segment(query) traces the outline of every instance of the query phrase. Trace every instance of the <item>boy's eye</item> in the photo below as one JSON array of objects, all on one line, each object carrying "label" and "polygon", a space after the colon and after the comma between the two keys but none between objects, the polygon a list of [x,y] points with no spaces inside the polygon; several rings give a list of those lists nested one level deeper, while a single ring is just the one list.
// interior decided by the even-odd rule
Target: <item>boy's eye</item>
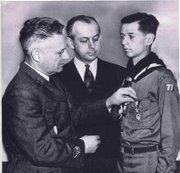
[{"label": "boy's eye", "polygon": [[124,39],[125,36],[121,35],[120,34],[121,39]]},{"label": "boy's eye", "polygon": [[130,35],[129,38],[132,39],[135,37],[132,35]]}]

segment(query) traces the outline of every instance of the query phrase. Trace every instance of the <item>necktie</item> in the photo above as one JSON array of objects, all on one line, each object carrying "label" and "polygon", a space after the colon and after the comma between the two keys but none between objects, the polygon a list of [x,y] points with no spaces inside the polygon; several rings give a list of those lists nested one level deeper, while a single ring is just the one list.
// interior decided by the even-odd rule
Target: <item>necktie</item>
[{"label": "necktie", "polygon": [[86,69],[84,76],[84,80],[86,87],[89,92],[92,92],[92,87],[94,80],[94,79],[93,75],[89,68],[90,66],[91,65],[87,64],[85,65]]}]

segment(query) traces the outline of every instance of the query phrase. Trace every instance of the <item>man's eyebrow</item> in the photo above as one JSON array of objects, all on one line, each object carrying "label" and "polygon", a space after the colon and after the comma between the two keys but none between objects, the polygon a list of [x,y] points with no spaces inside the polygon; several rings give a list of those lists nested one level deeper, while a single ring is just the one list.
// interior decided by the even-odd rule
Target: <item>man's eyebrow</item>
[{"label": "man's eyebrow", "polygon": [[80,37],[80,39],[89,39],[89,37]]},{"label": "man's eyebrow", "polygon": [[99,33],[95,35],[92,37],[97,37],[98,36],[99,38],[100,34]]},{"label": "man's eyebrow", "polygon": [[[89,39],[91,37],[79,37],[82,39]],[[98,36],[99,38],[100,34],[97,34],[92,37],[93,38]]]}]

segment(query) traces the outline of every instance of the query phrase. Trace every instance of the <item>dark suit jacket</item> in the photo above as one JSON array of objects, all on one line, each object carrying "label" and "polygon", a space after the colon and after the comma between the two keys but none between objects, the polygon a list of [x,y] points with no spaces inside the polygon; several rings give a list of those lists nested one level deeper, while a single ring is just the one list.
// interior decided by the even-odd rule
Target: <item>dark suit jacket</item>
[{"label": "dark suit jacket", "polygon": [[[99,59],[98,58],[97,73],[96,79],[93,85],[93,93],[89,94],[75,66],[73,61],[64,66],[63,72],[59,74],[56,74],[56,77],[59,77],[59,81],[64,84],[64,85],[78,103],[87,102],[91,102],[108,97],[120,87],[123,80],[124,68],[117,65],[106,62]],[[110,118],[106,121],[102,121],[97,125],[91,125],[87,120],[76,126],[76,133],[79,137],[85,134],[97,135],[97,134],[101,136],[101,140],[102,142],[99,148],[96,153],[88,156],[87,162],[94,162],[89,164],[89,168],[85,169],[84,173],[91,172],[104,172],[102,173],[108,172],[112,173],[113,172],[112,168],[115,160],[117,156],[119,148],[119,135],[120,131],[118,122],[112,120],[114,119]]]},{"label": "dark suit jacket", "polygon": [[[3,141],[9,160],[8,172],[13,173],[33,173],[38,172],[47,173],[71,172],[73,168],[79,168],[83,166],[84,158],[84,142],[73,135],[75,134],[72,125],[72,121],[76,125],[79,121],[79,119],[86,119],[88,116],[88,111],[91,115],[94,112],[93,106],[94,107],[105,113],[107,112],[104,101],[97,102],[98,106],[96,104],[86,105],[74,109],[73,103],[69,97],[68,99],[68,93],[59,85],[56,87],[51,84],[42,77],[31,68],[23,63],[21,66],[19,71],[11,82],[7,88],[3,98]],[[54,125],[57,127],[57,135],[53,129]],[[89,120],[91,122],[95,121],[91,116]],[[77,111],[72,111],[73,117],[70,110],[75,110]]]}]

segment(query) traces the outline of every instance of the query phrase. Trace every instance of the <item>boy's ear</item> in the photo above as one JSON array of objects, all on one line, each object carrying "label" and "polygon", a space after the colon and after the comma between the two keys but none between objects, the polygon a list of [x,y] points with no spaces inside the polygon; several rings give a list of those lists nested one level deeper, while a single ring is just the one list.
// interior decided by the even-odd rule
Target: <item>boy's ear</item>
[{"label": "boy's ear", "polygon": [[153,43],[155,39],[155,35],[151,33],[147,33],[149,34],[146,34],[146,42],[147,46],[153,45],[151,44]]},{"label": "boy's ear", "polygon": [[72,49],[74,49],[74,43],[72,39],[73,38],[67,37],[67,45]]}]

